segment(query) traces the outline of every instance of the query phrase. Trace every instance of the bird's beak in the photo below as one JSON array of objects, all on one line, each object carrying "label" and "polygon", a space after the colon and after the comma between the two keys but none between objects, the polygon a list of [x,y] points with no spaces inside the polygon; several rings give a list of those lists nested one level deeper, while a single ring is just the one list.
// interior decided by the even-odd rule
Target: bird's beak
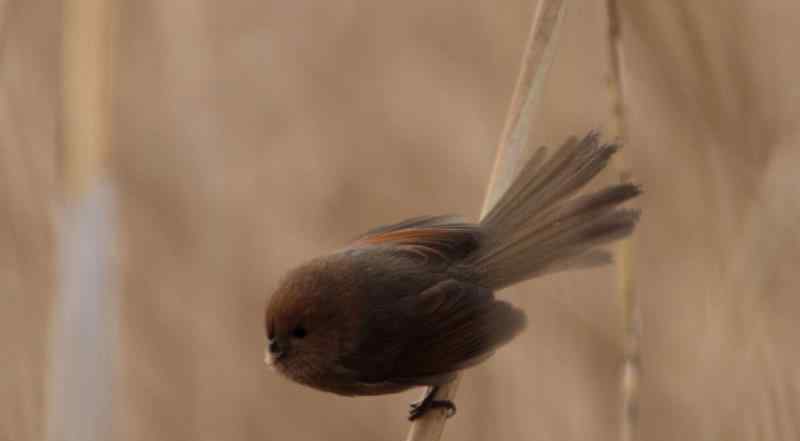
[{"label": "bird's beak", "polygon": [[285,354],[283,347],[276,339],[269,340],[265,349],[265,355],[264,360],[265,364],[273,368],[277,361],[281,359]]}]

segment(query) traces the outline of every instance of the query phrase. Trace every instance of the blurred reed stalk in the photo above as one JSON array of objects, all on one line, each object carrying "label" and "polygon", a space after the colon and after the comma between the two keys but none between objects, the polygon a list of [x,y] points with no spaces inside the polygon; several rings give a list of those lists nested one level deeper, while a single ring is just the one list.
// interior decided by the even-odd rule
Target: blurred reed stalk
[{"label": "blurred reed stalk", "polygon": [[58,225],[58,294],[54,307],[50,338],[47,431],[47,439],[63,441],[96,441],[112,439],[112,393],[117,330],[118,300],[113,289],[115,280],[112,264],[115,228],[114,196],[109,184],[103,180],[103,161],[110,143],[110,99],[114,26],[114,2],[102,0],[70,0],[63,3],[62,78],[63,181],[67,190]]},{"label": "blurred reed stalk", "polygon": [[[633,286],[632,270],[633,260],[632,238],[627,238],[618,245],[616,261],[618,293],[622,309],[622,325],[624,358],[621,379],[621,432],[620,436],[622,441],[634,441],[638,439],[639,389],[641,370],[640,340],[641,330],[639,301]],[[617,141],[624,144],[627,140],[623,80],[621,25],[620,12],[618,0],[607,0],[606,6],[608,25],[608,47],[610,75],[608,83],[611,102],[610,133]],[[629,180],[629,174],[624,163],[624,150],[614,158],[616,167],[620,173],[620,181]]]},{"label": "blurred reed stalk", "polygon": [[[555,52],[555,43],[559,28],[565,14],[566,0],[540,0],[533,19],[522,60],[522,64],[498,146],[494,164],[482,210],[482,217],[489,210],[510,184],[518,168],[527,158],[523,157],[523,151],[527,145],[532,113],[541,97],[541,91]],[[407,437],[407,441],[435,441],[441,438],[447,417],[445,410],[436,410],[427,413],[413,423]],[[452,382],[439,389],[436,400],[454,400],[461,375]]]}]

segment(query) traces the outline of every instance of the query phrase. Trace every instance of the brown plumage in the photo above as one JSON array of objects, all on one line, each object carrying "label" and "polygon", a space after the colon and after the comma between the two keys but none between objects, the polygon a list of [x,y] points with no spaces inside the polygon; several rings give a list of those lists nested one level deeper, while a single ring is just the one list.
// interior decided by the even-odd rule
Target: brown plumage
[{"label": "brown plumage", "polygon": [[[581,140],[571,138],[546,161],[543,148],[526,164],[508,190],[479,224],[467,223],[451,216],[419,217],[372,230],[339,251],[315,259],[290,272],[273,295],[266,310],[267,352],[265,360],[288,378],[314,388],[343,395],[373,395],[397,392],[416,386],[438,387],[450,381],[458,371],[483,361],[522,330],[526,320],[525,313],[495,296],[494,291],[536,276],[572,268],[588,267],[610,262],[609,254],[597,247],[631,234],[639,217],[638,211],[618,207],[640,193],[638,186],[621,183],[581,197],[574,195],[605,167],[618,146],[600,144],[594,132]],[[452,407],[452,403],[433,402],[433,393],[412,411],[412,418],[435,406]]]}]

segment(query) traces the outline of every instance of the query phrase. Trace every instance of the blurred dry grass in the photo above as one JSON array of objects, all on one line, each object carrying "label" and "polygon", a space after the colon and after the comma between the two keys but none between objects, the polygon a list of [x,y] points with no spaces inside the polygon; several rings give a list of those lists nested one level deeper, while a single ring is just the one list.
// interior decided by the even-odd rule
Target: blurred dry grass
[{"label": "blurred dry grass", "polygon": [[[40,440],[44,434],[43,426],[47,322],[55,284],[55,222],[53,209],[60,198],[57,161],[58,151],[59,42],[57,36],[59,21],[58,8],[37,0],[23,3],[0,1],[0,304],[0,407],[0,440]],[[49,13],[41,12],[49,7]]]},{"label": "blurred dry grass", "polygon": [[[415,214],[449,212],[477,215],[534,3],[526,1],[341,2],[161,2],[146,0],[125,3],[121,12],[113,170],[122,200],[123,267],[122,354],[115,422],[116,439],[399,439],[405,432],[404,405],[418,394],[349,400],[302,389],[271,374],[262,366],[261,308],[281,272],[309,256],[332,249],[370,226]],[[645,214],[636,243],[636,280],[644,311],[641,439],[800,440],[800,357],[796,351],[800,302],[796,266],[800,258],[800,194],[797,190],[800,66],[794,48],[800,26],[800,2],[746,2],[620,0],[625,37],[629,167],[648,191],[641,202]],[[41,438],[46,322],[54,288],[54,208],[60,199],[58,13],[48,1],[0,1],[0,172],[0,263],[2,357],[0,439]],[[530,316],[530,330],[486,364],[467,373],[459,393],[460,415],[448,423],[448,439],[618,439],[618,379],[622,350],[611,268],[537,280],[514,292]],[[572,1],[532,142],[553,144],[569,134],[603,126],[607,118],[605,18],[602,2]]]}]

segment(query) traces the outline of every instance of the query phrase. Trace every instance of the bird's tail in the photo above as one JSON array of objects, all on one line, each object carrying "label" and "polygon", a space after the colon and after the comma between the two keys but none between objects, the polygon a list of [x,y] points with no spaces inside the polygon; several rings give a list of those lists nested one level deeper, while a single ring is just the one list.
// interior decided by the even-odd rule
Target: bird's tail
[{"label": "bird's tail", "polygon": [[598,133],[591,133],[581,140],[570,138],[546,161],[545,148],[540,149],[524,167],[508,189],[480,223],[485,233],[480,247],[470,262],[477,271],[484,286],[498,289],[544,274],[572,268],[587,267],[608,263],[611,259],[609,253],[596,247],[628,236],[633,230],[639,218],[639,211],[619,207],[623,203],[641,193],[639,187],[629,183],[615,185],[587,195],[575,196],[578,191],[607,166],[610,158],[619,148],[613,144],[598,144]]}]

